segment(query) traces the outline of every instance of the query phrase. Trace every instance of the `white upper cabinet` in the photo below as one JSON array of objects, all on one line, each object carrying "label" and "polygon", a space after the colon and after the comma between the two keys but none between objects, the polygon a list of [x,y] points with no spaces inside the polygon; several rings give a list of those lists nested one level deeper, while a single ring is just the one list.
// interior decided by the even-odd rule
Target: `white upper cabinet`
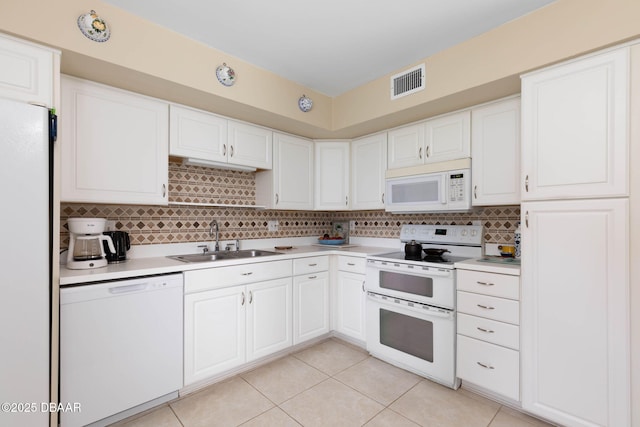
[{"label": "white upper cabinet", "polygon": [[622,48],[556,66],[526,75],[522,80],[522,200],[627,196],[629,191],[628,178],[628,121],[629,57],[628,48]]},{"label": "white upper cabinet", "polygon": [[273,146],[273,169],[256,173],[256,205],[263,205],[268,209],[313,210],[314,194],[313,180],[314,172],[314,146],[312,141],[284,134],[274,133]]},{"label": "white upper cabinet", "polygon": [[231,120],[203,111],[177,105],[170,105],[170,155],[190,158],[199,161],[209,162],[210,166],[222,168],[231,168],[235,165],[259,169],[272,169],[272,131],[265,128]]},{"label": "white upper cabinet", "polygon": [[388,169],[393,169],[423,164],[424,160],[424,124],[420,123],[392,130],[388,132]]},{"label": "white upper cabinet", "polygon": [[0,35],[0,84],[0,97],[41,105],[52,108],[53,104],[54,71],[58,73],[60,52],[1,34]]},{"label": "white upper cabinet", "polygon": [[366,137],[352,141],[351,146],[351,210],[361,210],[384,209],[385,171],[387,167],[387,134],[383,133]]},{"label": "white upper cabinet", "polygon": [[388,131],[388,168],[393,169],[419,165],[423,164],[456,159],[470,157],[470,111],[463,111],[432,119],[419,123]]},{"label": "white upper cabinet", "polygon": [[215,162],[226,162],[228,149],[227,144],[227,119],[205,112],[177,105],[170,105],[170,139],[169,154],[175,156],[186,157]]},{"label": "white upper cabinet", "polygon": [[228,161],[230,163],[252,167],[259,169],[272,169],[272,148],[273,132],[269,129],[264,128],[237,121],[228,120],[228,142],[229,146]]},{"label": "white upper cabinet", "polygon": [[315,174],[314,187],[315,201],[314,206],[316,210],[347,210],[349,206],[350,177],[349,170],[350,144],[348,141],[315,141]]},{"label": "white upper cabinet", "polygon": [[167,103],[126,91],[79,79],[63,76],[61,83],[62,92],[60,117],[61,165],[61,201],[71,202],[120,203],[127,204],[167,204],[168,164],[168,143],[169,113]]},{"label": "white upper cabinet", "polygon": [[426,163],[436,162],[470,157],[470,111],[464,111],[455,114],[451,114],[434,119],[425,122],[425,153],[424,158]]},{"label": "white upper cabinet", "polygon": [[520,204],[520,98],[515,98],[502,101],[483,106],[472,110],[472,181],[473,190],[472,204],[476,206]]}]

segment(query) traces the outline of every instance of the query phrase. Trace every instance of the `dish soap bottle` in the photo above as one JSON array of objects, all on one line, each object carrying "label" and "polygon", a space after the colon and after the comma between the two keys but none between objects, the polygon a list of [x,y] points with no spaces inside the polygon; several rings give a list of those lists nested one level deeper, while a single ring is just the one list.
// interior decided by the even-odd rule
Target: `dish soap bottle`
[{"label": "dish soap bottle", "polygon": [[514,234],[515,258],[520,258],[521,254],[521,229],[520,222],[517,222],[517,227]]}]

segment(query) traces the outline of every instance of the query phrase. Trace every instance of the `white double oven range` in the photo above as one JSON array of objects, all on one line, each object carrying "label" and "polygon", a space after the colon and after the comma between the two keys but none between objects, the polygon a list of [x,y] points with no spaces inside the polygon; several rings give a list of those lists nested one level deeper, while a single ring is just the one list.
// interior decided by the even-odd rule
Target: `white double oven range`
[{"label": "white double oven range", "polygon": [[[367,292],[366,311],[366,348],[373,356],[457,390],[460,384],[455,372],[456,348],[456,271],[453,263],[482,256],[483,226],[449,225],[403,225],[399,239],[412,245],[411,256],[401,251],[367,257],[367,264],[365,288]],[[416,243],[421,245],[423,250],[418,255],[415,250]]]}]

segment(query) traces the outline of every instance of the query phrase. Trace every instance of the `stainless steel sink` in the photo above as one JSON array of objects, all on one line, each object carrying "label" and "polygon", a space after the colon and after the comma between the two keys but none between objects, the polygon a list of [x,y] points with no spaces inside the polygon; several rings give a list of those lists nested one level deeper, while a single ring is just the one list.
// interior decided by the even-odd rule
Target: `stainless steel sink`
[{"label": "stainless steel sink", "polygon": [[208,253],[204,254],[200,253],[198,254],[190,254],[182,255],[168,256],[168,258],[174,259],[180,261],[189,263],[202,262],[207,262],[228,259],[233,258],[226,254],[220,253]]},{"label": "stainless steel sink", "polygon": [[219,252],[203,253],[168,256],[168,258],[189,263],[206,262],[231,259],[235,259],[250,258],[273,255],[277,255],[277,252],[262,250],[241,250],[239,251],[231,251]]}]

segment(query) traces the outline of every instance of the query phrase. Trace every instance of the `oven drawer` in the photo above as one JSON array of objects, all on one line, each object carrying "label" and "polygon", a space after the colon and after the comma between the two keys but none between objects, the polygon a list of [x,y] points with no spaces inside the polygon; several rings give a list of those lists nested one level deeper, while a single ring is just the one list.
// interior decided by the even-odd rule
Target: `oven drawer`
[{"label": "oven drawer", "polygon": [[457,289],[459,290],[488,295],[517,300],[519,299],[519,288],[520,278],[517,276],[457,269]]},{"label": "oven drawer", "polygon": [[519,327],[508,323],[500,322],[466,314],[458,313],[457,329],[457,333],[463,335],[517,350],[519,349]]},{"label": "oven drawer", "polygon": [[366,258],[346,256],[339,255],[338,258],[338,269],[342,271],[346,271],[355,273],[360,274],[365,274],[366,264]]},{"label": "oven drawer", "polygon": [[519,302],[517,301],[472,293],[468,292],[458,291],[457,296],[457,307],[459,313],[464,313],[518,325],[519,323]]},{"label": "oven drawer", "polygon": [[457,376],[462,379],[519,402],[519,352],[464,336],[458,334],[457,341]]},{"label": "oven drawer", "polygon": [[324,271],[329,270],[329,263],[328,256],[317,256],[315,257],[308,257],[296,259],[293,260],[293,275],[302,275],[315,272]]}]

